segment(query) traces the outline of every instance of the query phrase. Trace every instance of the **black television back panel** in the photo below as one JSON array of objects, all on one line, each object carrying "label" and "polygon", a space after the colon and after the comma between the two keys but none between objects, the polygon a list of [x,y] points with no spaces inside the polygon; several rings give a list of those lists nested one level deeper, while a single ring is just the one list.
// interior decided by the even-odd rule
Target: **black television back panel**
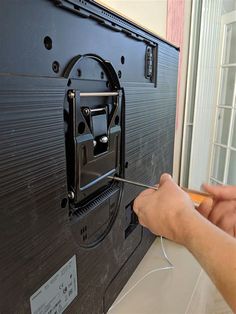
[{"label": "black television back panel", "polygon": [[0,314],[51,313],[96,314],[106,313],[154,240],[153,235],[138,225],[137,218],[132,210],[132,203],[139,192],[139,188],[114,182],[106,177],[116,175],[148,184],[156,184],[162,172],[172,172],[178,56],[178,49],[136,25],[92,1],[78,0],[29,0],[25,1],[5,0],[0,3],[0,141],[1,145],[0,164],[0,227],[0,276],[1,280],[0,299]]}]

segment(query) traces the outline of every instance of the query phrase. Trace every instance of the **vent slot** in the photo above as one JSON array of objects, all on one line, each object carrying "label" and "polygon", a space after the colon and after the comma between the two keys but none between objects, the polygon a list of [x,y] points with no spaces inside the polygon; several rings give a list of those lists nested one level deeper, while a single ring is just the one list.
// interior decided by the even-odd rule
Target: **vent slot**
[{"label": "vent slot", "polygon": [[126,238],[132,233],[139,223],[138,218],[134,211],[133,210],[133,201],[125,207],[125,238]]},{"label": "vent slot", "polygon": [[75,216],[80,217],[86,214],[95,208],[99,206],[108,199],[114,194],[120,190],[121,189],[117,186],[112,186],[107,189],[98,196],[84,205],[80,207],[76,208],[76,210],[74,210],[72,215]]}]

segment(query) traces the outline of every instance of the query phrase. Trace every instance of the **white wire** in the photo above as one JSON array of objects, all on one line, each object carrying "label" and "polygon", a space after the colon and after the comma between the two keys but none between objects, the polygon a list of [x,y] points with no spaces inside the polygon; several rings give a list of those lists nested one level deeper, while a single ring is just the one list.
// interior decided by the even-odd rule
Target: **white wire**
[{"label": "white wire", "polygon": [[161,235],[160,240],[161,238],[161,244],[162,252],[166,260],[170,266],[170,268],[174,268],[174,266],[170,260],[165,250],[164,245],[163,238]]},{"label": "white wire", "polygon": [[165,258],[169,265],[169,266],[158,268],[150,271],[138,280],[123,296],[109,308],[108,312],[111,310],[121,302],[136,286],[147,277],[151,274],[160,271],[169,270],[174,268],[174,266],[167,255],[166,251],[165,251],[163,238],[162,236],[160,237],[161,241],[161,246],[162,252]]}]

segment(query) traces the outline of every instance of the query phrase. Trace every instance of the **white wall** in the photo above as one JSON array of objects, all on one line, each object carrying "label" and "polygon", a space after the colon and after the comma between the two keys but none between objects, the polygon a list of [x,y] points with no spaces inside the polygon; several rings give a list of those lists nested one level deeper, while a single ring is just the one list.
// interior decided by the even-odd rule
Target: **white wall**
[{"label": "white wall", "polygon": [[167,8],[167,4],[168,0],[149,0],[145,1],[141,0],[100,0],[96,2],[98,2],[105,5],[111,9],[116,11],[126,17],[130,19],[147,29],[155,33],[161,37],[166,39],[166,28]]}]

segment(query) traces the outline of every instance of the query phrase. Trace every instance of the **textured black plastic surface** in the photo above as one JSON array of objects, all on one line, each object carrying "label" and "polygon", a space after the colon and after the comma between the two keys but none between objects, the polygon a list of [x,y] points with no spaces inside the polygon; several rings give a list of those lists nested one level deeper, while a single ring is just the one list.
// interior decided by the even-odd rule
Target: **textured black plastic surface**
[{"label": "textured black plastic surface", "polygon": [[[66,116],[68,91],[75,89],[76,93],[96,91],[110,91],[114,89],[105,72],[91,62],[91,77],[83,77],[87,68],[77,68],[73,78],[67,73],[75,57],[94,54],[110,63],[117,75],[122,93],[121,111],[114,125],[114,132],[120,132],[119,139],[114,149],[119,152],[116,170],[129,179],[151,184],[157,183],[161,172],[172,172],[178,56],[176,48],[91,1],[68,1],[30,0],[23,2],[15,0],[9,1],[1,1],[0,20],[0,142],[1,146],[0,163],[0,276],[1,280],[0,299],[0,313],[19,314],[30,313],[30,297],[75,254],[77,265],[78,295],[64,313],[99,314],[107,311],[151,244],[154,238],[148,231],[140,227],[127,211],[127,207],[140,192],[139,188],[128,185],[117,185],[109,182],[94,187],[83,195],[78,190],[78,201],[68,200],[71,173],[80,174],[69,163],[81,164],[80,157],[70,160],[66,146],[66,134],[68,126]],[[147,49],[152,49],[153,63],[147,62]],[[86,106],[99,105],[87,100]]]}]

